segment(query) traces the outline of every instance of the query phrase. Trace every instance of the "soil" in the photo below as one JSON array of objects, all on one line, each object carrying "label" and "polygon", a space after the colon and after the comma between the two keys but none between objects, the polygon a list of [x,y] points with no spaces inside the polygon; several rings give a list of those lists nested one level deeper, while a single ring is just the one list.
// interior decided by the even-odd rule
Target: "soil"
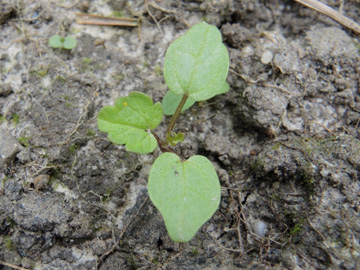
[{"label": "soil", "polygon": [[[360,116],[360,43],[359,36],[330,19],[293,1],[226,0],[212,1],[118,1],[114,0],[74,1],[5,1],[0,2],[0,179],[0,269],[185,269],[360,269],[360,184],[359,180],[360,160],[359,120]],[[186,158],[196,154],[203,154],[212,161],[218,173],[222,188],[222,200],[218,210],[189,243],[175,244],[168,236],[161,216],[148,198],[147,179],[151,165],[160,152],[142,156],[126,152],[124,147],[111,144],[97,128],[96,116],[101,107],[113,104],[116,98],[137,91],[150,95],[156,101],[161,101],[167,90],[162,71],[164,56],[168,45],[193,25],[202,21],[216,25],[221,31],[230,56],[229,92],[204,102],[198,103],[182,114],[176,129],[186,132],[186,140],[175,149]],[[76,12],[136,18],[142,20],[139,27],[81,25],[76,23]],[[356,21],[360,18],[360,1],[344,1],[326,1],[335,9],[342,7],[342,13]],[[77,38],[77,46],[71,50],[49,48],[48,39],[55,34]],[[164,119],[158,134],[165,130],[169,118]]]}]

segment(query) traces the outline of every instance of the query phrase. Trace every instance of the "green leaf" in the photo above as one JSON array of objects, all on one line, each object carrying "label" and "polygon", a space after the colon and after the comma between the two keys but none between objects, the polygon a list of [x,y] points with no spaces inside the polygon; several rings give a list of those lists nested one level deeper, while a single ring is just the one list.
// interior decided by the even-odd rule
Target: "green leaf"
[{"label": "green leaf", "polygon": [[229,69],[229,58],[227,50],[223,43],[220,31],[214,26],[205,23],[201,23],[194,26],[183,36],[174,41],[169,47],[165,56],[164,69],[164,74],[165,80],[169,88],[174,94],[179,95],[187,94],[196,101],[201,101],[206,100],[218,94],[223,93],[225,80]]},{"label": "green leaf", "polygon": [[[169,91],[168,91],[164,97],[162,103],[164,114],[168,116],[174,114],[182,98],[182,96],[175,95],[173,92]],[[188,97],[187,102],[186,100],[185,104],[182,109],[181,112],[185,111],[187,109],[192,106],[195,102],[192,98]]]},{"label": "green leaf", "polygon": [[228,92],[230,89],[230,87],[228,83],[226,82],[224,82],[224,83],[220,89],[219,90],[219,94],[223,94]]},{"label": "green leaf", "polygon": [[53,35],[53,36],[49,38],[49,46],[53,48],[61,48],[62,44],[62,39],[60,35]]},{"label": "green leaf", "polygon": [[164,153],[157,158],[150,171],[148,186],[149,195],[151,200],[162,215],[168,232],[172,240],[178,242],[187,242],[191,240],[199,229],[206,221],[210,219],[219,206],[221,194],[219,179],[213,166],[209,160],[202,156],[193,156],[189,159],[185,161],[181,161],[177,155],[172,153]]},{"label": "green leaf", "polygon": [[166,139],[166,141],[170,143],[171,146],[176,146],[177,144],[182,142],[183,140],[184,142],[185,137],[184,133],[178,133],[172,132],[169,134],[167,134]]},{"label": "green leaf", "polygon": [[162,106],[158,101],[154,106],[152,99],[148,96],[142,93],[136,92],[131,92],[128,97],[122,97],[117,99],[114,106],[106,106],[101,109],[97,117],[98,127],[101,132],[108,132],[108,136],[109,140],[116,144],[126,144],[126,150],[129,151],[141,154],[146,154],[154,151],[157,145],[157,141],[150,131],[158,126],[162,119]]},{"label": "green leaf", "polygon": [[76,39],[70,36],[67,36],[64,41],[63,43],[63,47],[66,49],[70,49],[68,50],[75,48],[77,44],[77,43]]}]

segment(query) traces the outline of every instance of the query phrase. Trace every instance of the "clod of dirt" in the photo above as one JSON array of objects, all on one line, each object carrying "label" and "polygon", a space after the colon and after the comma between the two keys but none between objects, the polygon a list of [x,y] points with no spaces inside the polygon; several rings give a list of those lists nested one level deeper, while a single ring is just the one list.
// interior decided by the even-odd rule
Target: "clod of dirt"
[{"label": "clod of dirt", "polygon": [[245,44],[254,38],[254,33],[247,28],[238,23],[234,24],[232,24],[226,23],[221,29],[221,33],[222,31],[224,41],[228,43],[231,47],[236,48],[243,48]]},{"label": "clod of dirt", "polygon": [[0,4],[0,24],[4,23],[6,20],[13,16],[16,16],[17,12],[15,7],[14,6],[11,1],[2,1]]},{"label": "clod of dirt", "polygon": [[0,97],[6,97],[10,95],[13,91],[10,85],[8,84],[4,84],[0,85]]},{"label": "clod of dirt", "polygon": [[334,62],[334,59],[338,59],[342,58],[349,59],[354,59],[359,56],[357,48],[353,44],[351,37],[344,31],[336,27],[326,27],[322,28],[317,28],[306,33],[306,39],[313,52],[316,59],[320,61],[325,65],[329,65],[330,63]]}]

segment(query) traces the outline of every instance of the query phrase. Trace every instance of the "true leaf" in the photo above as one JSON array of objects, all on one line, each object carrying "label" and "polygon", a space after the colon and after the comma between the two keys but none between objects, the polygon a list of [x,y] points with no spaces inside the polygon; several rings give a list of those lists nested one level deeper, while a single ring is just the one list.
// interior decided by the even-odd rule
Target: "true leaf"
[{"label": "true leaf", "polygon": [[[165,94],[165,95],[163,99],[162,104],[165,116],[166,115],[173,115],[177,108],[180,103],[182,96],[175,95],[173,92],[169,91]],[[192,98],[188,97],[187,102],[186,100],[185,104],[182,109],[181,112],[185,111],[187,109],[192,106],[195,102]]]},{"label": "true leaf", "polygon": [[187,242],[191,240],[202,225],[212,216],[219,206],[221,194],[219,179],[213,166],[209,160],[203,156],[192,156],[189,160],[183,161],[175,154],[166,152],[159,156],[154,163],[150,171],[148,186],[149,195],[151,200],[162,215],[168,232],[173,241],[180,242]]},{"label": "true leaf", "polygon": [[222,42],[221,33],[216,27],[205,23],[201,23],[194,26],[183,36],[174,41],[169,47],[166,53],[164,65],[164,75],[166,83],[171,91],[180,96],[186,94],[196,101],[201,101],[206,100],[218,94],[223,93],[225,80],[227,76],[229,65],[229,58],[227,50]]},{"label": "true leaf", "polygon": [[158,126],[162,119],[162,107],[160,103],[153,104],[152,98],[142,93],[136,92],[131,92],[128,97],[122,97],[117,99],[114,106],[106,106],[101,109],[97,117],[98,127],[100,131],[108,133],[109,140],[116,144],[125,144],[127,151],[143,154],[153,152],[157,145],[157,141],[150,131]]},{"label": "true leaf", "polygon": [[166,140],[166,141],[170,143],[171,146],[176,146],[177,144],[183,142],[185,138],[185,134],[183,133],[178,133],[172,132],[168,134],[167,133]]}]

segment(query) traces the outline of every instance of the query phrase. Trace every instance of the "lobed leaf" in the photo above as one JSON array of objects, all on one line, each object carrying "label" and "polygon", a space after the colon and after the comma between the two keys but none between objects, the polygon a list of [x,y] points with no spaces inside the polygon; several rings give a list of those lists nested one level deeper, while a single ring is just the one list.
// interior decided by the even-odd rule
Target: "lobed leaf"
[{"label": "lobed leaf", "polygon": [[166,53],[164,65],[164,74],[165,80],[170,90],[175,94],[181,96],[186,93],[190,97],[196,101],[201,101],[206,100],[218,94],[223,93],[225,80],[227,76],[229,65],[229,58],[227,50],[223,43],[220,31],[214,26],[205,23],[201,23],[194,26],[183,36],[174,41],[169,47]]},{"label": "lobed leaf", "polygon": [[143,154],[153,152],[157,145],[157,141],[150,131],[158,126],[162,119],[162,108],[160,103],[153,104],[152,98],[142,93],[136,92],[131,92],[128,97],[122,97],[117,99],[114,106],[106,106],[101,109],[97,117],[98,127],[100,131],[108,133],[109,140],[116,144],[125,144],[127,151]]},{"label": "lobed leaf", "polygon": [[163,217],[168,232],[172,240],[178,242],[187,242],[191,240],[202,225],[212,216],[219,206],[221,194],[219,179],[213,166],[209,160],[203,156],[193,156],[189,159],[185,161],[181,161],[177,155],[172,153],[164,153],[158,157],[151,168],[148,183],[148,189],[150,198]]}]

